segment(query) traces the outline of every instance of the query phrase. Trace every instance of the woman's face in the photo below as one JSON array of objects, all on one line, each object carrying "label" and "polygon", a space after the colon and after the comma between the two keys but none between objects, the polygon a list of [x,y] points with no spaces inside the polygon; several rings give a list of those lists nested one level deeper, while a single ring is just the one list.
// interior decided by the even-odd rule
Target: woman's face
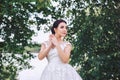
[{"label": "woman's face", "polygon": [[55,34],[59,35],[61,37],[65,37],[67,33],[67,24],[63,22],[61,22],[58,26],[57,28],[54,28]]}]

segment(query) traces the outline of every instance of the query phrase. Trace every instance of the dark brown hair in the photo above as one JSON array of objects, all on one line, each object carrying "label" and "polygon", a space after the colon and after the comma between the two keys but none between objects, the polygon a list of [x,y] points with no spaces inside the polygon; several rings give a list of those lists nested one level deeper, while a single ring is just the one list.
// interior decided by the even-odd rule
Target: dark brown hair
[{"label": "dark brown hair", "polygon": [[55,34],[54,28],[57,28],[60,23],[63,22],[67,24],[66,21],[65,21],[61,19],[60,20],[56,20],[53,24],[53,25],[51,29],[52,34]]}]

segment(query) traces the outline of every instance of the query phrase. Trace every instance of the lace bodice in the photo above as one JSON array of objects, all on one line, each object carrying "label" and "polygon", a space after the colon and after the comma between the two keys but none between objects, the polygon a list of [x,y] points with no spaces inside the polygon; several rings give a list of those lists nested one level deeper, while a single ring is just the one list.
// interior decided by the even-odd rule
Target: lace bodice
[{"label": "lace bodice", "polygon": [[[61,61],[58,53],[56,48],[52,48],[48,54],[47,59],[48,59],[48,63],[62,63],[62,61]],[[62,49],[63,51],[64,49],[67,45],[72,45],[68,42],[64,42],[60,44],[60,46]],[[48,47],[48,43],[46,42],[44,42],[45,46]]]},{"label": "lace bodice", "polygon": [[[41,76],[40,80],[82,80],[82,79],[71,65],[67,63],[63,63],[60,58],[59,55],[59,53],[58,53],[56,48],[54,48],[50,50],[47,57],[48,61],[48,63],[43,72]],[[64,50],[66,46],[70,44],[71,45],[69,42],[64,42],[60,44],[60,46],[62,49],[63,50]],[[44,42],[45,46],[47,47],[48,46],[47,42]]]}]

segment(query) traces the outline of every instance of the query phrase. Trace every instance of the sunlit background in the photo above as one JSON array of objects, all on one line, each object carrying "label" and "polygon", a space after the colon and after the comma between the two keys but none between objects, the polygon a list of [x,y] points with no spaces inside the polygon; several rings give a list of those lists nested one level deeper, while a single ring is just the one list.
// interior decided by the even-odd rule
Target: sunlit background
[{"label": "sunlit background", "polygon": [[[84,80],[120,80],[120,24],[120,0],[36,0],[36,2],[33,0],[1,0],[0,3],[0,80],[40,80],[40,78],[41,74],[45,67],[47,63],[47,59],[41,60],[43,61],[38,60],[37,56],[40,48],[40,44],[48,39],[48,35],[51,33],[47,31],[49,30],[53,22],[57,19],[61,19],[61,18],[67,21],[68,27],[68,33],[67,40],[71,42],[73,47],[70,64],[76,67],[78,72]],[[28,62],[33,66],[31,69],[28,63]],[[47,32],[48,33],[44,33],[43,30]],[[32,53],[35,57],[34,57],[30,54]],[[30,2],[33,1],[35,2]]]}]

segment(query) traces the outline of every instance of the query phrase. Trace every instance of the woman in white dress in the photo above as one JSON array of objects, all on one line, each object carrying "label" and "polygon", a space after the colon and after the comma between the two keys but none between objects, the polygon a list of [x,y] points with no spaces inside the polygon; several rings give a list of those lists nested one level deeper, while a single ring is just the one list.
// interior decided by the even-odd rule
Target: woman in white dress
[{"label": "woman in white dress", "polygon": [[62,20],[56,20],[53,25],[51,29],[52,34],[49,37],[49,41],[46,41],[41,44],[41,49],[38,55],[38,58],[41,60],[46,57],[48,61],[48,63],[41,76],[40,80],[82,80],[82,79],[73,67],[69,64],[68,63],[70,57],[70,53],[72,48],[72,45],[68,42],[63,40],[67,33],[67,26],[66,21]]}]

